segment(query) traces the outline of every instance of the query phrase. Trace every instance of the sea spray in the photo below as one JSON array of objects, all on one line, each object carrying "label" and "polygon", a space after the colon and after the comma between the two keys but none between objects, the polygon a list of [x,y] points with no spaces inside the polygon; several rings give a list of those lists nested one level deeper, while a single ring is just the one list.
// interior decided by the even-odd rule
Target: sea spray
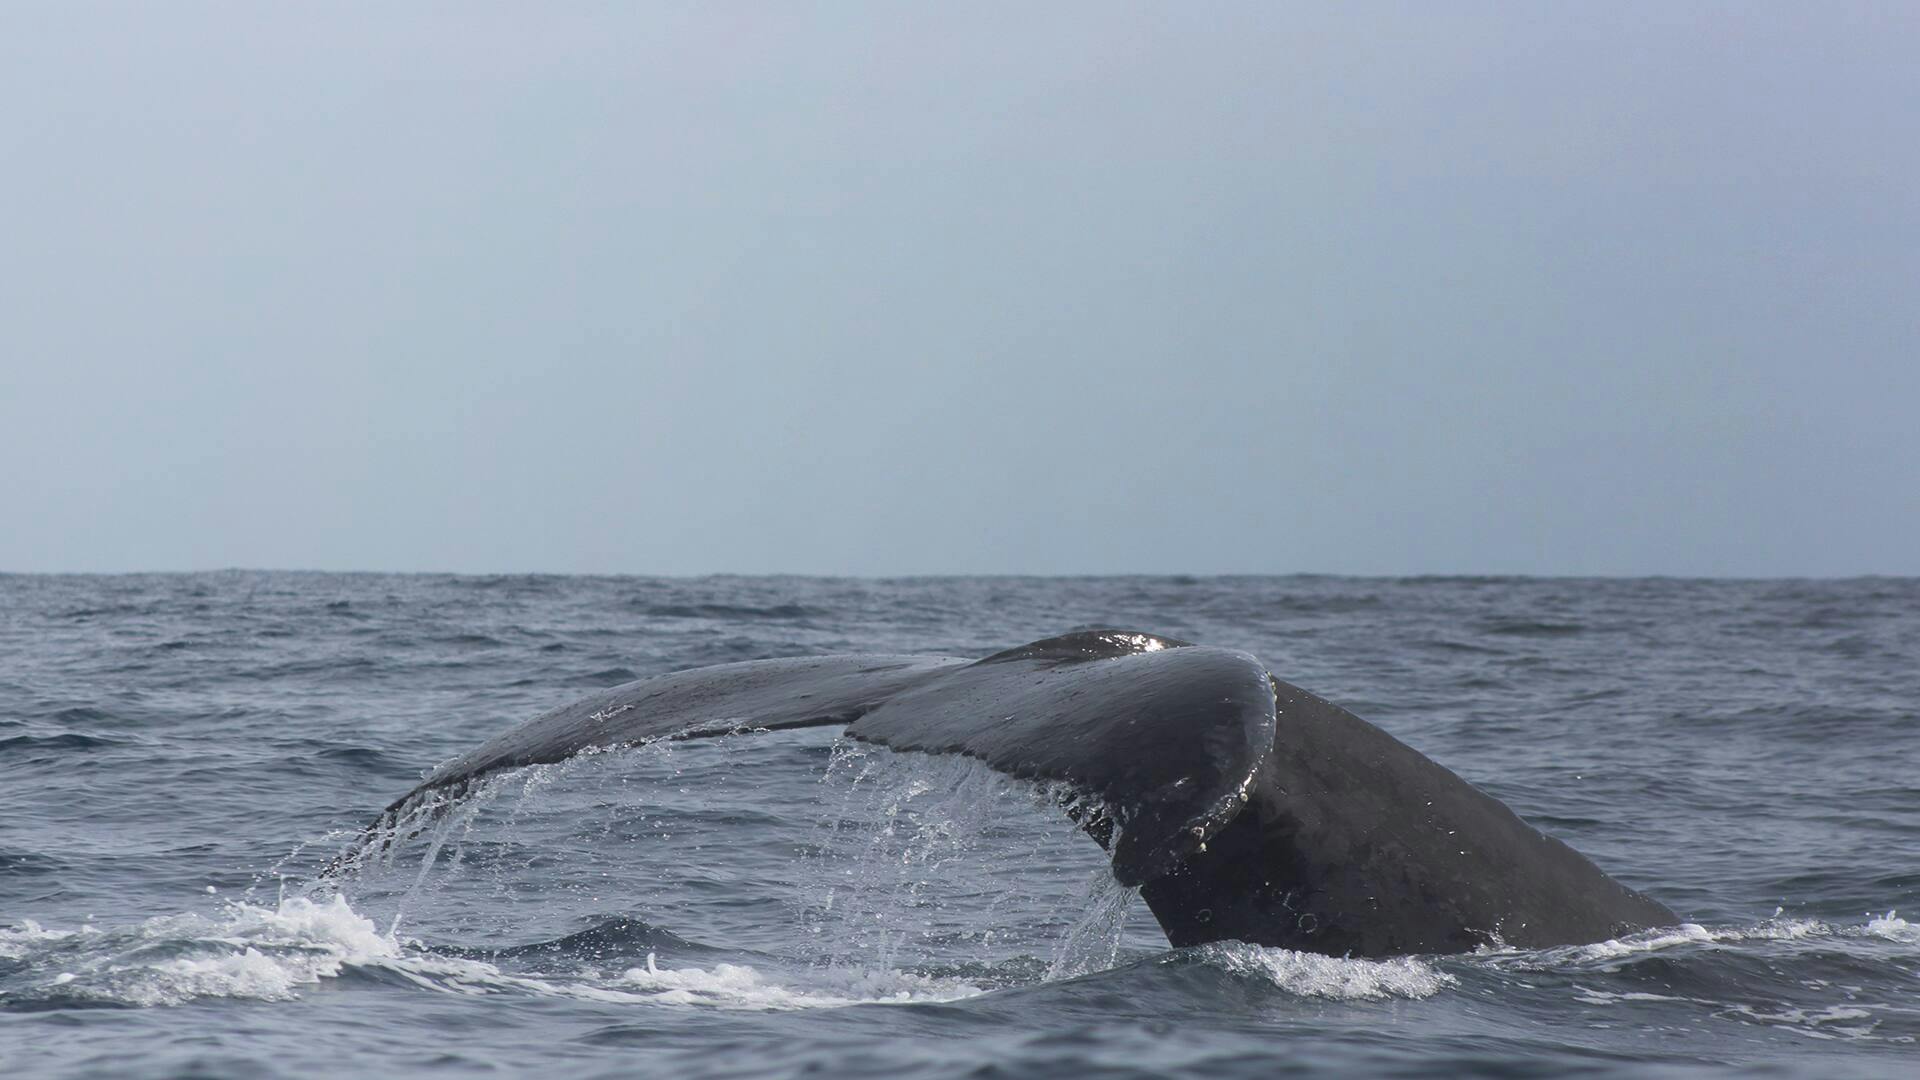
[{"label": "sea spray", "polygon": [[816,883],[798,914],[817,966],[874,966],[885,969],[963,961],[979,967],[1038,964],[1038,970],[1073,974],[1113,964],[1129,916],[1138,912],[1137,891],[1119,886],[1107,869],[1105,856],[1068,819],[1091,823],[1104,809],[1066,785],[1017,780],[961,755],[903,754],[844,738],[837,742],[822,785],[838,792],[837,809],[821,826],[822,841],[804,877]]}]

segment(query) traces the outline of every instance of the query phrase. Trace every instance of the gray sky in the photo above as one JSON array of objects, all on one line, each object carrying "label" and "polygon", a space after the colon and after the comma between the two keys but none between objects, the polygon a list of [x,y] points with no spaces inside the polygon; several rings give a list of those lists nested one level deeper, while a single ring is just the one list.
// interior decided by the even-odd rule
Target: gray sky
[{"label": "gray sky", "polygon": [[143,5],[5,4],[0,23],[0,570],[252,567],[500,571],[919,573],[1255,572],[1809,574],[1920,572],[1920,4],[1671,4],[1162,5],[1072,4]]}]

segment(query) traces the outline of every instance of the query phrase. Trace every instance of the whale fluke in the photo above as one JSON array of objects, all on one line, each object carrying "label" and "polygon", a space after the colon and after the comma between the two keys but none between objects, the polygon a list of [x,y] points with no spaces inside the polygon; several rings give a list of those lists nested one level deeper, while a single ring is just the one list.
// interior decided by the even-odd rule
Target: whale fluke
[{"label": "whale fluke", "polygon": [[[368,828],[368,839],[417,809],[461,796],[478,777],[505,768],[558,761],[587,749],[840,723],[851,737],[906,752],[966,754],[1007,775],[1057,783],[1100,808],[1069,813],[1112,854],[1113,874],[1124,884],[1137,886],[1174,946],[1231,938],[1337,955],[1376,956],[1464,951],[1494,943],[1531,947],[1588,942],[1679,920],[1664,906],[1615,882],[1568,846],[1533,829],[1504,805],[1362,719],[1274,676],[1251,654],[1130,631],[1097,629],[1049,638],[980,659],[894,655],[838,656],[755,661],[675,672],[614,687],[542,715],[435,769]],[[356,850],[329,869],[352,865]]]},{"label": "whale fluke", "polygon": [[848,735],[897,750],[965,754],[1014,777],[1062,782],[1102,803],[1119,833],[1111,847],[1113,872],[1123,885],[1139,885],[1170,871],[1242,810],[1257,768],[1274,746],[1274,693],[1265,666],[1245,652],[1194,646],[1145,633],[1070,634],[1001,653],[902,692],[848,726]]}]

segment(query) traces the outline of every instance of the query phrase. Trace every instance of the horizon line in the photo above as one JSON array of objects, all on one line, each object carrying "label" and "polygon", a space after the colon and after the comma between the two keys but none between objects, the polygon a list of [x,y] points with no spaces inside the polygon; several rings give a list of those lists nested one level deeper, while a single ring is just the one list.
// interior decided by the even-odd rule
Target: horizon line
[{"label": "horizon line", "polygon": [[721,578],[756,579],[870,580],[1067,579],[1186,579],[1191,581],[1256,578],[1359,579],[1382,580],[1649,580],[1750,582],[1909,580],[1920,578],[1920,574],[1884,572],[1835,573],[1718,574],[1658,572],[1557,572],[1545,573],[1484,571],[1356,572],[1305,570],[1283,571],[1157,571],[1050,572],[1012,571],[970,572],[830,573],[791,571],[706,571],[694,572],[574,571],[380,570],[233,566],[195,569],[92,570],[0,570],[0,578],[29,577],[93,577],[267,575],[510,578],[616,578],[690,580]]}]

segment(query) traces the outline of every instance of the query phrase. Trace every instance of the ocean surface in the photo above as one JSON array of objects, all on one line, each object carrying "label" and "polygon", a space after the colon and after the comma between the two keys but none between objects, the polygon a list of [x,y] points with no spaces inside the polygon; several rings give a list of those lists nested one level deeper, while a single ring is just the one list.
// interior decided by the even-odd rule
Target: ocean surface
[{"label": "ocean surface", "polygon": [[[1278,577],[910,579],[522,577],[230,572],[186,575],[0,576],[0,1076],[822,1076],[1723,1075],[1920,1076],[1920,580],[1762,581]],[[1129,627],[1255,652],[1284,678],[1351,708],[1493,794],[1687,922],[1599,945],[1373,961],[1308,955],[1233,943],[1171,951],[1137,896],[1113,884],[1098,849],[1024,787],[967,762],[850,746],[828,728],[618,751],[506,774],[442,823],[333,885],[316,872],[428,768],[535,714],[596,689],[679,668],[777,656],[867,651],[976,655],[1090,625]]]}]

